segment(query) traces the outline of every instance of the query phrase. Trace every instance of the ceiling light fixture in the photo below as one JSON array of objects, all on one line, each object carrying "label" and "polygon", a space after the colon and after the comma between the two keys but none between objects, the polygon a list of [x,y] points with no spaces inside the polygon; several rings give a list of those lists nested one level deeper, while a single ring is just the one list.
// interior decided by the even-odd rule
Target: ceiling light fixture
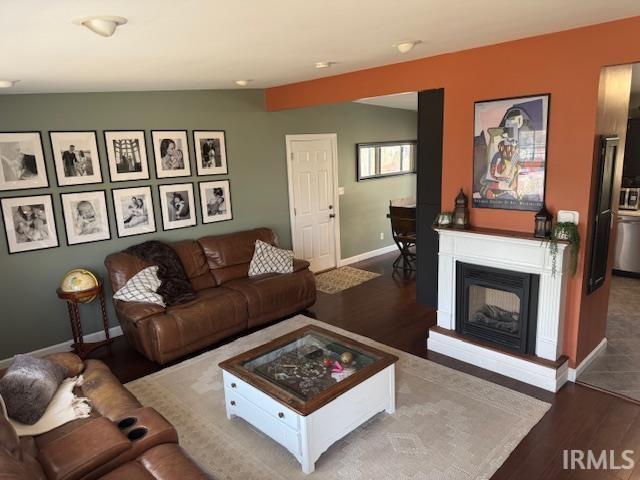
[{"label": "ceiling light fixture", "polygon": [[0,88],[10,88],[14,86],[19,80],[0,80]]},{"label": "ceiling light fixture", "polygon": [[321,61],[323,62],[317,62],[315,63],[315,67],[316,69],[320,69],[329,68],[337,62],[325,61]]},{"label": "ceiling light fixture", "polygon": [[236,85],[243,87],[247,86],[247,85],[254,80],[250,79],[240,79],[242,80],[237,80],[235,81]]},{"label": "ceiling light fixture", "polygon": [[103,37],[109,37],[113,35],[118,26],[126,24],[128,21],[126,18],[118,16],[92,16],[79,19],[73,21],[74,24],[83,26],[87,28],[91,31]]},{"label": "ceiling light fixture", "polygon": [[420,40],[415,40],[413,41],[407,41],[403,42],[393,45],[393,47],[397,48],[398,51],[403,54],[407,53],[413,49],[416,45],[422,43]]}]

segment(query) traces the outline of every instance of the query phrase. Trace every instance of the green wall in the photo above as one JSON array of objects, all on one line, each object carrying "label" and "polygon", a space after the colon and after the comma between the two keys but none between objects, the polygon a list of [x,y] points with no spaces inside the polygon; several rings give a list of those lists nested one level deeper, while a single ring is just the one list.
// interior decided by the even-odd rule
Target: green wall
[{"label": "green wall", "polygon": [[[198,91],[23,95],[0,95],[0,131],[37,130],[42,134],[50,187],[45,190],[0,192],[0,198],[52,192],[60,248],[8,255],[5,236],[0,234],[0,359],[66,341],[71,337],[65,304],[54,294],[61,276],[72,267],[85,267],[105,277],[103,261],[107,254],[149,239],[173,240],[225,233],[265,225],[278,231],[282,246],[290,247],[290,239],[284,134],[337,132],[340,164],[339,184],[346,189],[340,201],[342,258],[346,258],[391,244],[388,220],[384,217],[389,199],[415,194],[415,176],[406,176],[355,183],[355,142],[414,139],[417,131],[415,112],[349,103],[271,113],[265,111],[262,90],[239,91]],[[194,158],[191,130],[224,129],[226,133],[229,175],[156,180],[150,131],[154,129],[188,129],[190,157]],[[157,184],[192,182],[230,178],[233,213],[232,221],[204,225],[166,232],[162,231]],[[104,184],[57,188],[48,134],[49,130],[97,130]],[[59,193],[83,191],[106,188],[112,240],[68,247],[64,230]],[[109,183],[102,130],[145,130],[151,180]],[[152,186],[158,233],[117,239],[110,189],[149,185]],[[81,307],[85,334],[100,330],[96,303]],[[117,325],[117,320],[108,300],[110,325]],[[379,240],[379,232],[384,232],[385,240]]]}]

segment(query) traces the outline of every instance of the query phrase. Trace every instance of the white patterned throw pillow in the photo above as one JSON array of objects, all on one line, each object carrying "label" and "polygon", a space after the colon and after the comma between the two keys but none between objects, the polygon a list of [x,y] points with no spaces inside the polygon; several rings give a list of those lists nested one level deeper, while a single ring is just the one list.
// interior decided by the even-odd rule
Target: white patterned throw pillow
[{"label": "white patterned throw pillow", "polygon": [[134,301],[157,304],[165,308],[165,305],[162,296],[156,293],[161,284],[161,282],[157,276],[158,266],[151,266],[142,270],[129,279],[125,285],[114,294],[113,298],[127,302]]},{"label": "white patterned throw pillow", "polygon": [[293,252],[289,250],[281,249],[259,240],[256,240],[254,254],[249,267],[249,271],[248,275],[251,277],[268,273],[293,273]]}]

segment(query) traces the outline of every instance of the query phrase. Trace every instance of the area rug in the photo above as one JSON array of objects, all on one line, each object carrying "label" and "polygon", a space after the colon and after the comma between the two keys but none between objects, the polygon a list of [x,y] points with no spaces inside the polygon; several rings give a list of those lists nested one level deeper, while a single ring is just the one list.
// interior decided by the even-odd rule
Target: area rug
[{"label": "area rug", "polygon": [[[522,439],[547,411],[551,405],[523,394],[377,343],[372,340],[299,315],[197,357],[125,385],[145,405],[154,407],[177,428],[181,444],[191,456],[217,479],[273,479],[284,480],[309,478],[333,480],[406,479],[488,479],[496,471]],[[392,353],[400,358],[396,366],[396,411],[392,416],[382,412],[330,447],[315,464],[316,471],[309,477],[304,475],[299,464],[289,452],[239,418],[228,420],[225,413],[222,377],[219,362],[308,324],[314,324]]]},{"label": "area rug", "polygon": [[381,274],[347,266],[344,266],[316,275],[316,287],[318,291],[329,294],[334,294],[361,284],[379,276]]}]

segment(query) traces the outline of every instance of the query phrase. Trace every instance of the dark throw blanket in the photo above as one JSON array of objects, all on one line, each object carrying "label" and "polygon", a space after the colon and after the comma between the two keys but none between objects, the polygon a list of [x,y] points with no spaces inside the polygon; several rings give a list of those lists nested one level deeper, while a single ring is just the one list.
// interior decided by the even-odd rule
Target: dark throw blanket
[{"label": "dark throw blanket", "polygon": [[187,277],[180,259],[176,252],[168,245],[159,241],[148,241],[131,247],[125,250],[125,252],[143,260],[154,264],[158,266],[158,278],[162,282],[157,292],[163,299],[167,306],[182,304],[197,298]]}]

